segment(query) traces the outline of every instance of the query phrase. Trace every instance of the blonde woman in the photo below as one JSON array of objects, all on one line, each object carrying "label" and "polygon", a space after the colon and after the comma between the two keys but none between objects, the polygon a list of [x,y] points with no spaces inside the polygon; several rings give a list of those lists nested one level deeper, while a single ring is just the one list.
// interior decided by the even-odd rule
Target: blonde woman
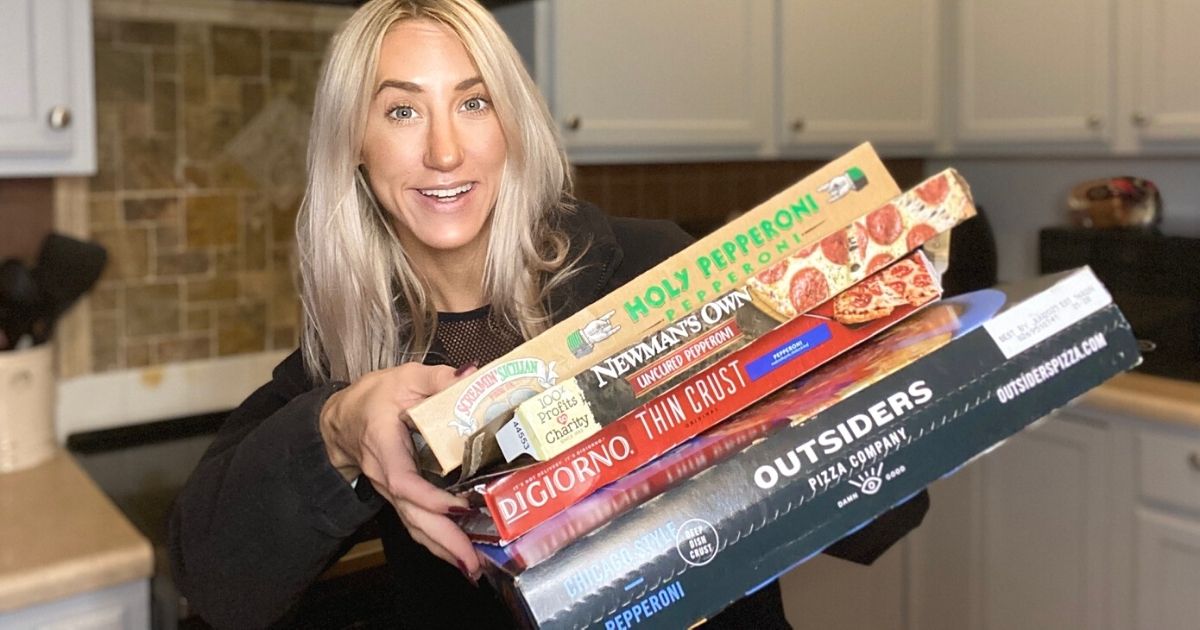
[{"label": "blonde woman", "polygon": [[[551,117],[513,47],[487,11],[470,0],[372,0],[355,13],[334,38],[316,96],[308,158],[308,186],[297,225],[304,321],[301,349],[275,368],[274,377],[231,414],[177,501],[171,520],[172,572],[192,607],[216,627],[259,627],[278,622],[362,525],[376,521],[395,580],[396,611],[401,626],[458,628],[511,626],[511,618],[492,590],[479,582],[481,562],[450,516],[467,509],[465,502],[420,477],[404,410],[624,283],[688,243],[688,237],[671,223],[612,219],[585,203],[571,204],[569,172]],[[926,504],[916,500],[842,543],[844,556],[868,561],[919,522]],[[712,622],[719,626],[787,627],[776,584],[732,606]]]}]

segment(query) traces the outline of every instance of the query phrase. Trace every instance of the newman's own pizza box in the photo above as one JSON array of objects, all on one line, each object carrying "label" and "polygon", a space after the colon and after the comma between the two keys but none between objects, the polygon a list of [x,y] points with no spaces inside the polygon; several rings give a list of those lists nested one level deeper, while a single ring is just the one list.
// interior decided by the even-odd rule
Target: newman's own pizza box
[{"label": "newman's own pizza box", "polygon": [[930,263],[919,251],[858,284],[848,296],[852,299],[861,293],[871,297],[875,291],[893,293],[899,298],[890,313],[860,324],[843,324],[832,316],[836,300],[831,300],[809,314],[800,315],[695,374],[661,396],[649,398],[590,437],[551,460],[527,467],[472,488],[471,504],[484,503],[486,518],[463,524],[465,531],[476,540],[503,544],[516,539],[569,506],[654,459],[671,448],[726,419],[807,372],[885,330],[940,295],[940,287]]},{"label": "newman's own pizza box", "polygon": [[[966,186],[954,169],[947,169],[819,241],[777,262],[747,280],[746,288],[725,294],[578,374],[523,402],[495,436],[507,462],[525,453],[543,462],[576,445],[639,404],[666,391],[692,373],[785,322],[838,295],[833,314],[842,323],[854,324],[882,316],[874,301],[855,304],[840,293],[976,213]],[[468,442],[462,473],[467,477],[487,462],[478,461],[496,449],[479,447],[481,440],[473,436]]]},{"label": "newman's own pizza box", "polygon": [[407,410],[423,442],[422,465],[443,476],[461,465],[464,440],[491,419],[510,411],[519,403],[564,378],[573,376],[620,349],[629,346],[664,324],[691,312],[713,297],[744,284],[748,278],[795,251],[812,244],[884,204],[901,192],[869,144],[863,144],[616,290],[442,392]]},{"label": "newman's own pizza box", "polygon": [[952,339],[939,349],[897,370],[876,363],[899,365],[905,358],[871,344],[815,373],[747,413],[764,420],[785,417],[790,421],[760,440],[569,543],[557,542],[558,552],[536,563],[553,549],[525,547],[525,538],[507,547],[478,546],[489,559],[488,572],[524,621],[544,627],[571,628],[687,627],[762,586],[1056,408],[1141,361],[1129,325],[1089,269],[1046,277],[1038,286],[976,292],[937,304],[925,313],[949,304],[958,311],[959,322]]}]

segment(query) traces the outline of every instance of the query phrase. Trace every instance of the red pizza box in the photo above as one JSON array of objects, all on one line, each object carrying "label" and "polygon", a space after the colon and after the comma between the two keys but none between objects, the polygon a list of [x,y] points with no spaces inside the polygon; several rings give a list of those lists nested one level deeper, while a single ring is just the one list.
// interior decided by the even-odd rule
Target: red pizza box
[{"label": "red pizza box", "polygon": [[[570,505],[654,459],[671,448],[718,423],[848,349],[866,341],[938,297],[941,291],[931,264],[919,251],[864,280],[845,300],[833,299],[807,314],[800,315],[700,371],[658,397],[651,398],[551,460],[512,472],[498,479],[478,484],[469,491],[473,504],[483,504],[487,518],[463,523],[465,531],[476,540],[504,544],[526,533]],[[909,298],[885,316],[859,324],[844,324],[831,316],[843,301],[853,306],[858,295],[873,296],[875,292],[888,292]]]}]

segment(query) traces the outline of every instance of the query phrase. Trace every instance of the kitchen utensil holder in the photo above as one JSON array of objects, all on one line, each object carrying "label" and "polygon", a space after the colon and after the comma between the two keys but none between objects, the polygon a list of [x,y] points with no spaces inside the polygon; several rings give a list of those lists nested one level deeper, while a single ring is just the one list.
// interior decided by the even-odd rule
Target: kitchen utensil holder
[{"label": "kitchen utensil holder", "polygon": [[56,450],[54,423],[56,392],[53,343],[44,343],[24,350],[0,352],[0,474],[34,467],[50,458]]}]

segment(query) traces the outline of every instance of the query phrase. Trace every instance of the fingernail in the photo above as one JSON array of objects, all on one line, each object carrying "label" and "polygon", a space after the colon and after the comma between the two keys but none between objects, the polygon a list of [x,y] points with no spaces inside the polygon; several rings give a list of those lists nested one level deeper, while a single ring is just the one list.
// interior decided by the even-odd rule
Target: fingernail
[{"label": "fingernail", "polygon": [[463,561],[458,560],[458,566],[461,572],[467,580],[471,582],[473,586],[478,587],[478,582],[476,577],[472,575],[468,569]]},{"label": "fingernail", "polygon": [[457,506],[451,506],[447,508],[447,514],[454,516],[464,516],[472,514],[474,511],[469,508],[465,507]]},{"label": "fingernail", "polygon": [[456,377],[460,377],[466,373],[478,367],[477,362],[471,361],[461,366],[455,370],[454,375]]}]

